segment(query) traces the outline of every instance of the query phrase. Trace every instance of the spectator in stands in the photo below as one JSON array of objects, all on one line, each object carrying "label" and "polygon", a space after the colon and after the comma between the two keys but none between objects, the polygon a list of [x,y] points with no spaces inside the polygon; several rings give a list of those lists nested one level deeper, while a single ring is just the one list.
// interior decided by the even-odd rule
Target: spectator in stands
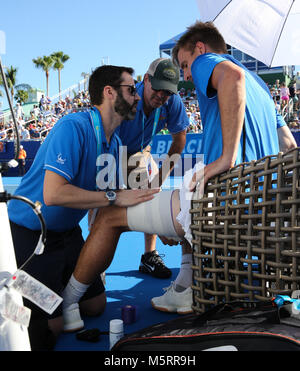
[{"label": "spectator in stands", "polygon": [[20,140],[30,140],[30,134],[28,129],[24,126],[22,126],[19,132],[20,136]]},{"label": "spectator in stands", "polygon": [[281,80],[277,79],[272,87],[272,89],[274,92],[275,98],[276,96],[276,101],[280,102],[280,81]]},{"label": "spectator in stands", "polygon": [[18,120],[17,118],[17,125],[18,129],[22,128],[25,124],[25,122],[23,118],[19,118]]},{"label": "spectator in stands", "polygon": [[281,108],[280,101],[277,100],[275,95],[274,97],[273,95],[273,99],[275,106],[275,107],[278,113],[282,112],[281,111]]},{"label": "spectator in stands", "polygon": [[39,107],[40,111],[43,111],[45,106],[47,103],[47,101],[44,95],[42,94],[39,104]]},{"label": "spectator in stands", "polygon": [[55,115],[57,115],[61,114],[63,110],[62,111],[62,106],[57,103],[55,103],[54,111]]},{"label": "spectator in stands", "polygon": [[1,124],[0,122],[0,140],[4,140],[6,137],[6,132],[4,124]]},{"label": "spectator in stands", "polygon": [[14,133],[12,129],[7,129],[6,132],[6,140],[9,141],[13,141],[14,139]]},{"label": "spectator in stands", "polygon": [[30,138],[34,140],[40,139],[40,134],[38,129],[35,123],[32,123],[30,126],[29,132],[30,134]]},{"label": "spectator in stands", "polygon": [[33,115],[37,118],[39,116],[40,112],[40,111],[37,105],[34,105],[33,108],[32,113],[33,111]]},{"label": "spectator in stands", "polygon": [[33,109],[30,113],[30,116],[28,120],[29,121],[37,123],[37,117],[39,117],[35,115],[34,111]]},{"label": "spectator in stands", "polygon": [[297,132],[299,128],[299,125],[297,121],[291,121],[290,123],[289,121],[289,126],[292,132]]},{"label": "spectator in stands", "polygon": [[16,118],[17,120],[22,119],[23,119],[24,115],[24,112],[22,107],[20,103],[17,103],[16,106],[15,112]]},{"label": "spectator in stands", "polygon": [[66,107],[65,113],[68,114],[72,113],[74,110],[73,111],[72,103],[68,103],[67,102]]},{"label": "spectator in stands", "polygon": [[294,110],[298,110],[297,109],[299,105],[299,100],[296,87],[296,83],[295,80],[293,80],[290,85],[289,88],[290,92],[290,96],[293,101],[293,104]]},{"label": "spectator in stands", "polygon": [[[0,108],[0,126],[2,123],[4,126],[4,113],[3,110],[2,112]],[[0,107],[1,107],[1,101],[0,103]]]},{"label": "spectator in stands", "polygon": [[278,80],[277,78],[273,86],[276,90],[280,90],[280,86],[281,86],[279,78]]},{"label": "spectator in stands", "polygon": [[281,105],[281,109],[282,109],[288,104],[289,100],[289,96],[290,94],[289,89],[283,81],[280,85],[280,93]]},{"label": "spectator in stands", "polygon": [[182,88],[179,90],[179,94],[181,98],[182,99],[183,99],[185,95],[185,90],[186,89]]},{"label": "spectator in stands", "polygon": [[198,127],[198,129],[201,133],[202,131],[202,124],[201,119],[200,112],[196,112],[195,116],[195,120]]},{"label": "spectator in stands", "polygon": [[24,145],[20,145],[19,156],[18,155],[19,172],[19,176],[23,176],[25,174],[25,170],[26,160],[27,154],[23,146]]}]

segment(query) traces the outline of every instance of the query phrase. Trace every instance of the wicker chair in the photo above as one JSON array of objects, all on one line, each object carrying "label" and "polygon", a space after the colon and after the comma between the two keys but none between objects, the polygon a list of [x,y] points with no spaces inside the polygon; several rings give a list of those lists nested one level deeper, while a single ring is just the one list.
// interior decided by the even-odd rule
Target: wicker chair
[{"label": "wicker chair", "polygon": [[290,295],[294,290],[299,289],[300,279],[300,147],[283,154],[282,152],[275,156],[268,156],[256,161],[241,164],[220,175],[212,178],[206,186],[203,198],[192,201],[191,214],[192,223],[191,227],[193,238],[193,293],[194,299],[193,308],[195,312],[202,313],[214,305],[235,300],[269,300],[278,294]]}]

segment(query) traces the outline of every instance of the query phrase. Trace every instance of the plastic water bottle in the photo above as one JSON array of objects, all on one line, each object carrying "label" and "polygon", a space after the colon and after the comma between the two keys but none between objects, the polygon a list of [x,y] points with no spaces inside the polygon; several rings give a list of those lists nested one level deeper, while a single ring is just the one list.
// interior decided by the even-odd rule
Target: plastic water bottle
[{"label": "plastic water bottle", "polygon": [[110,323],[109,329],[110,329],[109,333],[110,349],[111,350],[115,343],[121,339],[124,335],[124,332],[123,321],[119,319],[113,319],[115,320],[111,320]]}]

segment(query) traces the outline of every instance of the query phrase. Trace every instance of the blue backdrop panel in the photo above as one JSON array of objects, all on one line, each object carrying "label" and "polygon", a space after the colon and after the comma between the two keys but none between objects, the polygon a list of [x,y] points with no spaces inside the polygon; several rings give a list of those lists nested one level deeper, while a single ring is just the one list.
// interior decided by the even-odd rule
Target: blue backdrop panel
[{"label": "blue backdrop panel", "polygon": [[[187,136],[186,144],[181,156],[182,160],[182,164],[178,164],[171,175],[180,176],[191,167],[195,165],[196,161],[201,160],[200,150],[202,138],[202,133],[196,134],[189,133]],[[154,138],[151,152],[158,163],[162,162],[166,153],[168,152],[172,143],[172,136],[168,134],[166,135],[156,135]],[[41,144],[39,141],[25,141],[21,143],[27,153],[26,167],[26,171],[29,169],[34,159],[35,155]],[[0,162],[10,160],[14,158],[14,142],[5,142],[4,147],[0,153]],[[5,173],[4,176],[18,176],[18,168],[14,168]],[[300,146],[300,131],[296,132],[292,132],[295,138],[298,146]]]}]

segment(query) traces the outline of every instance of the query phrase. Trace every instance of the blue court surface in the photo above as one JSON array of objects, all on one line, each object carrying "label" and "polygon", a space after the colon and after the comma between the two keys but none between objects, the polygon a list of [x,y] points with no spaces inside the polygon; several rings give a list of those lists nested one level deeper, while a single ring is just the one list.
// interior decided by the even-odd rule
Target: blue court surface
[{"label": "blue court surface", "polygon": [[[176,317],[178,315],[160,312],[152,308],[150,301],[152,297],[163,295],[163,288],[169,286],[170,282],[176,278],[180,264],[181,254],[180,246],[164,246],[158,239],[157,248],[160,254],[165,254],[164,260],[166,264],[172,271],[172,277],[169,279],[159,279],[140,273],[138,269],[141,255],[144,249],[144,238],[142,233],[134,232],[127,232],[121,236],[113,262],[106,272],[106,288],[107,304],[105,312],[99,317],[84,318],[85,324],[87,329],[97,328],[101,331],[108,331],[110,319],[121,319],[121,308],[126,305],[132,305],[136,306],[137,312],[137,319],[135,323],[128,325],[124,325],[124,333],[131,333],[154,324],[167,321]],[[58,340],[56,348],[57,351],[103,350],[105,351],[109,350],[109,335],[101,335],[99,343],[90,343],[81,341],[77,341],[74,334],[62,334]]]},{"label": "blue court surface", "polygon": [[[169,279],[158,279],[145,274],[140,273],[138,269],[141,256],[144,251],[144,238],[143,233],[137,232],[126,232],[121,236],[113,262],[106,272],[106,288],[107,304],[105,312],[100,317],[83,317],[86,329],[98,329],[104,332],[109,330],[109,322],[113,319],[121,319],[121,315],[122,307],[126,305],[136,306],[137,312],[137,317],[136,322],[128,325],[124,325],[124,333],[128,334],[152,325],[170,320],[179,316],[176,314],[171,314],[157,311],[152,307],[150,302],[152,297],[159,296],[164,293],[163,288],[168,287],[173,279],[174,281],[179,271],[181,259],[181,246],[166,246],[157,238],[157,249],[160,255],[164,255],[163,259],[168,267],[172,270],[172,277]],[[109,351],[109,335],[101,335],[99,341],[95,343],[77,340],[74,333],[69,334],[65,333],[59,337],[55,350],[58,351]],[[7,192],[12,193],[19,182],[21,178],[14,178],[4,177],[3,182],[4,188]],[[180,178],[169,178],[163,188],[178,188],[181,183]],[[87,218],[83,218],[81,224],[85,238],[88,234],[87,225]]]}]

